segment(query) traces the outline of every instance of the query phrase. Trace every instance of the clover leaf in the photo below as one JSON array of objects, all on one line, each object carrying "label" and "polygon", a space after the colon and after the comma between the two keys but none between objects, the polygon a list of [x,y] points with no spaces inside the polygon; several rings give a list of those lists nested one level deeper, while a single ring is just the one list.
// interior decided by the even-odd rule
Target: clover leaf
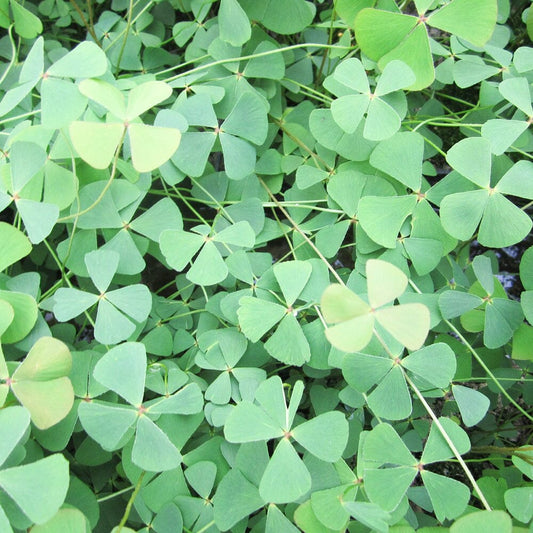
[{"label": "clover leaf", "polygon": [[132,451],[132,462],[144,470],[158,472],[176,468],[181,463],[181,455],[169,436],[151,419],[163,414],[194,414],[202,409],[202,396],[198,385],[190,383],[173,394],[143,403],[145,385],[147,361],[144,344],[127,342],[110,349],[95,365],[93,373],[95,379],[105,387],[115,392],[126,401],[128,405],[106,402],[89,398],[80,404],[78,411],[80,421],[87,433],[105,449],[110,451],[123,447],[135,435]]},{"label": "clover leaf", "polygon": [[372,259],[367,261],[366,269],[369,304],[346,287],[336,284],[329,286],[323,294],[321,304],[323,314],[326,321],[335,324],[326,329],[326,337],[336,348],[348,352],[356,352],[362,350],[370,341],[377,325],[382,327],[403,345],[412,350],[420,349],[426,338],[429,328],[429,311],[425,305],[418,303],[409,303],[396,306],[384,306],[403,294],[408,284],[408,278],[397,267],[385,261]]},{"label": "clover leaf", "polygon": [[[533,164],[524,160],[515,163],[499,180],[495,185],[491,185],[491,176],[492,160],[490,143],[483,137],[463,139],[450,148],[447,155],[447,162],[458,172],[477,187],[472,190],[464,190],[447,195],[440,203],[440,214],[443,226],[449,234],[461,240],[469,240],[478,228],[478,240],[483,246],[498,248],[514,244],[525,238],[530,231],[533,223],[528,215],[504,196],[511,195],[533,200],[533,187],[531,186],[533,174]],[[431,189],[428,193],[428,198],[432,200]]]},{"label": "clover leaf", "polygon": [[412,69],[417,79],[408,87],[413,90],[420,90],[431,84],[435,77],[427,26],[431,26],[454,34],[469,41],[476,46],[483,46],[490,38],[493,32],[497,16],[497,0],[453,0],[440,8],[428,14],[425,13],[432,3],[419,1],[415,3],[419,17],[400,13],[370,8],[366,8],[359,11],[353,24],[357,41],[363,52],[383,69],[391,62],[399,59],[403,61]]},{"label": "clover leaf", "polygon": [[79,83],[79,89],[82,94],[106,108],[112,117],[109,122],[98,122],[80,121],[72,122],[69,129],[72,142],[79,155],[94,168],[105,170],[110,164],[127,133],[129,141],[133,166],[138,172],[148,172],[162,165],[172,156],[179,146],[181,135],[179,129],[148,125],[137,120],[139,116],[169,97],[172,92],[171,88],[163,82],[152,81],[143,83],[135,87],[129,92],[127,102],[122,92],[114,86],[104,81],[88,79]]},{"label": "clover leaf", "polygon": [[53,311],[59,321],[67,321],[79,315],[97,303],[97,313],[94,328],[95,338],[105,344],[115,344],[129,337],[135,330],[138,323],[142,322],[147,318],[152,306],[151,294],[146,286],[141,284],[135,284],[108,291],[109,286],[117,270],[119,262],[119,256],[116,252],[108,250],[98,250],[85,254],[85,263],[91,279],[98,290],[99,294],[90,293],[73,288],[59,288],[54,296]]},{"label": "clover leaf", "polygon": [[[415,458],[392,426],[382,422],[366,435],[363,446],[365,485],[365,490],[371,502],[378,504],[382,509],[392,511],[397,507],[407,490],[419,473],[429,496],[438,520],[452,519],[463,514],[470,497],[470,491],[464,484],[451,478],[430,471],[424,468],[427,465],[446,460],[454,454],[434,422],[431,427],[420,461]],[[471,448],[468,436],[461,428],[449,419],[442,417],[438,420],[460,454],[464,454]]]},{"label": "clover leaf", "polygon": [[367,76],[361,61],[353,57],[340,63],[331,77],[324,81],[324,85],[334,94],[339,97],[331,103],[332,116],[336,123],[347,133],[351,134],[355,132],[366,114],[366,119],[364,123],[363,135],[366,139],[377,141],[389,138],[400,129],[401,117],[395,108],[385,101],[382,97],[406,87],[414,83],[414,76],[410,68],[401,61],[394,61],[387,65],[377,83],[375,90],[371,91]]}]

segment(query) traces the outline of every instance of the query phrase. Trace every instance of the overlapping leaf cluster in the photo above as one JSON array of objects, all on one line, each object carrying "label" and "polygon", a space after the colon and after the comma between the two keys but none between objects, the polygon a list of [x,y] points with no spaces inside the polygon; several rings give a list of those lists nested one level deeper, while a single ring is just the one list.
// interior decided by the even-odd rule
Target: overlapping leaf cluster
[{"label": "overlapping leaf cluster", "polygon": [[507,0],[190,0],[86,2],[0,0],[0,149],[0,532],[256,532],[431,531],[511,533],[529,530],[533,516],[531,425],[533,338],[532,154],[533,8]]}]

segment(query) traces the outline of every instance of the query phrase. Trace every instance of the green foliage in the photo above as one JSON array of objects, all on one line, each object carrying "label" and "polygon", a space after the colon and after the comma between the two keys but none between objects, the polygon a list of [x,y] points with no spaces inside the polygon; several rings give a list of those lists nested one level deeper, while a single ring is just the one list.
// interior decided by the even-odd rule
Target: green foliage
[{"label": "green foliage", "polygon": [[505,0],[189,0],[86,2],[0,0],[0,178],[0,531],[9,533],[242,532],[492,531],[496,533],[531,530],[533,479],[531,425],[533,338],[532,153],[533,10],[524,3]]}]

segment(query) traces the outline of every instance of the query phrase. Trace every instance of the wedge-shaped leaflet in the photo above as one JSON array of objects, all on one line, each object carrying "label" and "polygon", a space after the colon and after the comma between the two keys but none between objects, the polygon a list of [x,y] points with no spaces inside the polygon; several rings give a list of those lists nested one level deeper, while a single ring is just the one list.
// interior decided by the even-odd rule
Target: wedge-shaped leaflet
[{"label": "wedge-shaped leaflet", "polygon": [[214,518],[217,525],[223,531],[231,529],[236,523],[252,514],[259,509],[264,506],[264,500],[259,494],[258,488],[253,484],[237,469],[230,469],[218,486],[216,493],[213,499],[214,509]]},{"label": "wedge-shaped leaflet", "polygon": [[268,29],[283,35],[287,35],[303,31],[312,21],[314,17],[316,9],[315,5],[311,2],[303,0],[269,0],[265,2],[258,3],[253,0],[241,0],[239,3],[241,4],[251,20],[259,21]]},{"label": "wedge-shaped leaflet", "polygon": [[143,398],[147,363],[146,354],[143,344],[132,342],[126,342],[109,350],[105,356],[100,359],[94,369],[93,374],[96,380],[109,389],[117,393],[129,403],[135,406],[140,406]]},{"label": "wedge-shaped leaflet", "polygon": [[406,186],[415,191],[419,190],[421,185],[422,169],[422,164],[424,157],[424,141],[422,136],[415,132],[398,132],[390,138],[379,143],[370,156],[370,164],[376,168],[388,174]]},{"label": "wedge-shaped leaflet", "polygon": [[0,302],[3,302],[3,306],[8,309],[9,316],[13,315],[6,327],[1,336],[3,344],[15,343],[25,338],[30,332],[36,323],[38,315],[37,303],[33,297],[26,293],[0,290]]},{"label": "wedge-shaped leaflet", "polygon": [[357,41],[363,53],[378,63],[379,67],[383,69],[390,61],[401,59],[410,67],[416,76],[416,80],[409,88],[413,90],[420,90],[432,83],[435,77],[428,33],[427,25],[449,32],[469,41],[476,46],[483,46],[490,38],[496,23],[497,13],[497,0],[453,0],[440,8],[426,15],[426,11],[433,3],[429,2],[417,3],[420,18],[415,16],[369,8],[362,9],[358,13],[353,24]]},{"label": "wedge-shaped leaflet", "polygon": [[490,400],[483,394],[479,391],[472,388],[459,385],[452,385],[452,392],[459,409],[464,425],[468,427],[474,426],[483,419],[488,411],[490,404]]},{"label": "wedge-shaped leaflet", "polygon": [[406,196],[365,196],[360,200],[358,208],[357,215],[359,221],[366,234],[375,242],[387,248],[395,248],[397,243],[398,235],[403,224],[406,219],[412,212],[416,205],[416,198],[413,194]]},{"label": "wedge-shaped leaflet", "polygon": [[494,511],[479,511],[471,513],[461,517],[452,524],[450,528],[450,533],[476,533],[480,531],[504,533],[511,533],[513,530],[513,525],[511,517],[504,511],[496,510]]},{"label": "wedge-shaped leaflet", "polygon": [[281,439],[276,448],[261,479],[259,487],[259,493],[265,502],[274,503],[288,503],[297,500],[309,491],[311,487],[311,477],[307,468],[290,442],[286,439]]},{"label": "wedge-shaped leaflet", "polygon": [[[120,91],[106,82],[88,79],[80,83],[79,88],[82,94],[95,101],[110,111],[112,116],[109,122],[95,122],[75,121],[70,126],[70,134],[73,145],[80,156],[94,168],[104,169],[109,166],[120,148],[126,134],[129,138],[133,166],[139,172],[149,172],[162,165],[177,151],[182,133],[177,129],[143,124],[138,120],[139,116],[168,98],[173,90],[163,82],[151,81],[143,83],[130,90],[127,101]],[[115,120],[120,118],[121,122]]]},{"label": "wedge-shaped leaflet", "polygon": [[20,366],[16,369],[11,377],[11,388],[14,394],[21,403],[30,413],[32,421],[39,429],[46,429],[56,424],[67,416],[73,406],[74,394],[72,385],[69,376],[72,364],[72,358],[70,352],[65,344],[58,340],[50,337],[41,337],[34,345]]},{"label": "wedge-shaped leaflet", "polygon": [[30,414],[25,408],[18,406],[5,407],[0,412],[0,422],[4,428],[9,428],[10,430],[5,432],[5,434],[0,442],[0,466],[4,463],[11,453],[23,438],[30,423]]},{"label": "wedge-shaped leaflet", "polygon": [[56,531],[70,532],[81,531],[90,531],[91,526],[87,517],[79,510],[75,508],[61,508],[52,519],[41,525],[36,525],[31,529],[35,533],[52,533]]},{"label": "wedge-shaped leaflet", "polygon": [[376,321],[401,343],[412,351],[421,347],[429,330],[429,311],[425,305],[416,303],[390,307],[381,307],[385,304],[391,302],[404,292],[407,283],[405,275],[396,267],[384,261],[371,259],[366,264],[369,305],[347,288],[332,284],[324,293],[321,301],[322,311],[327,322],[335,324],[325,330],[329,341],[337,348],[347,352],[356,352],[361,350],[371,341]]},{"label": "wedge-shaped leaflet", "polygon": [[4,490],[30,520],[38,524],[45,523],[54,516],[64,502],[69,484],[69,462],[60,454],[55,454],[28,464],[10,468],[0,471],[0,488]]},{"label": "wedge-shaped leaflet", "polygon": [[4,271],[8,267],[29,254],[32,248],[31,244],[26,236],[19,230],[13,226],[5,222],[0,222],[0,271]]},{"label": "wedge-shaped leaflet", "polygon": [[239,4],[237,0],[221,0],[218,16],[220,31],[220,38],[234,46],[239,46],[248,41],[251,35],[251,27],[247,15]]},{"label": "wedge-shaped leaflet", "polygon": [[[41,21],[37,16],[17,2],[16,0],[9,0],[9,4],[13,15],[14,27],[17,34],[26,39],[32,39],[34,38],[43,31],[43,26]],[[8,12],[8,4],[6,1],[2,9]]]}]

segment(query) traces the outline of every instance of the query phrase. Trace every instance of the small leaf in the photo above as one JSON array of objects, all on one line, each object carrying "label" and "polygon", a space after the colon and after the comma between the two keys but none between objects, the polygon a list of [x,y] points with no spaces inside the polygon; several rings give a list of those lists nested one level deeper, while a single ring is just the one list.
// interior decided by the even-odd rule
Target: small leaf
[{"label": "small leaf", "polygon": [[370,156],[370,164],[376,168],[388,174],[406,186],[415,191],[420,189],[422,173],[422,164],[424,157],[424,141],[421,135],[415,132],[399,132],[390,138],[379,143]]},{"label": "small leaf", "polygon": [[454,353],[448,344],[442,343],[437,343],[425,347],[411,354],[402,361],[402,366],[422,379],[426,381],[435,387],[443,389],[448,387],[456,372],[456,358]]},{"label": "small leaf", "polygon": [[259,493],[257,487],[247,480],[239,470],[235,469],[231,469],[224,477],[220,483],[213,499],[215,523],[219,529],[225,531],[230,529],[238,522],[252,514],[259,509],[264,506],[264,502]]},{"label": "small leaf", "polygon": [[31,521],[39,524],[47,521],[55,515],[64,501],[69,484],[68,461],[60,454],[55,454],[28,464],[7,469],[0,472],[0,487],[15,501],[18,506]]},{"label": "small leaf", "polygon": [[119,123],[73,122],[69,129],[72,142],[80,157],[96,169],[106,169],[110,165],[124,133],[124,126]]},{"label": "small leaf", "polygon": [[174,128],[168,128],[135,123],[128,125],[128,132],[131,148],[132,162],[135,169],[139,172],[149,172],[159,167],[169,160],[178,148],[181,139],[181,135],[180,131]]},{"label": "small leaf", "polygon": [[294,428],[291,432],[294,439],[316,457],[323,461],[334,462],[340,459],[348,441],[348,423],[344,415],[338,411],[332,411],[322,414]]},{"label": "small leaf", "polygon": [[264,346],[268,353],[278,360],[287,364],[295,366],[300,366],[309,361],[311,357],[310,347],[301,327],[293,314],[285,314],[274,334],[267,340]]},{"label": "small leaf", "polygon": [[[455,455],[447,442],[444,438],[440,430],[434,421],[431,427],[430,433],[425,446],[421,459],[422,464],[428,464],[440,461],[444,461]],[[467,453],[470,449],[470,441],[468,436],[464,430],[457,424],[448,418],[440,417],[439,420],[440,424],[449,438],[453,443],[456,449],[461,455]]]},{"label": "small leaf", "polygon": [[376,416],[385,418],[389,420],[401,420],[409,417],[412,411],[412,403],[410,394],[405,379],[401,370],[398,366],[394,366],[391,370],[376,387],[368,397],[367,401],[369,408],[373,411]]},{"label": "small leaf", "polygon": [[0,441],[0,466],[4,463],[11,453],[23,438],[30,423],[30,417],[29,413],[25,408],[18,406],[11,406],[0,410],[0,422],[3,428],[10,428],[5,433]]},{"label": "small leaf", "polygon": [[432,503],[436,517],[441,523],[447,519],[452,520],[463,514],[470,498],[470,491],[466,485],[454,479],[437,474],[427,470],[422,470],[421,476]]},{"label": "small leaf", "polygon": [[221,0],[218,15],[220,38],[234,46],[241,46],[249,40],[251,35],[251,31],[250,22],[245,12],[236,0]]},{"label": "small leaf", "polygon": [[148,110],[170,97],[172,93],[171,87],[167,84],[161,81],[148,81],[134,87],[129,93],[126,114],[126,120],[131,121],[138,117]]},{"label": "small leaf", "polygon": [[312,269],[311,264],[303,261],[287,261],[276,264],[273,268],[273,272],[280,287],[286,302],[289,307],[293,305],[307,283],[311,274]]},{"label": "small leaf", "polygon": [[248,401],[242,401],[235,406],[226,420],[224,428],[224,434],[227,441],[237,443],[261,441],[283,436],[283,430],[265,411]]},{"label": "small leaf", "polygon": [[245,296],[239,300],[240,307],[237,312],[239,321],[242,331],[249,340],[253,342],[259,341],[263,335],[284,317],[287,311],[284,307],[278,304],[256,298]]},{"label": "small leaf", "polygon": [[405,220],[412,212],[416,204],[416,198],[413,194],[406,196],[364,196],[359,202],[357,216],[362,227],[368,236],[376,243],[387,248],[395,248],[400,230]]},{"label": "small leaf", "polygon": [[261,480],[259,487],[259,492],[264,501],[272,503],[288,503],[297,500],[305,494],[311,489],[311,477],[308,470],[289,441],[284,438],[278,444],[266,468]]},{"label": "small leaf", "polygon": [[140,468],[150,472],[159,472],[174,469],[178,467],[181,461],[181,455],[165,433],[153,422],[146,416],[140,416],[138,420],[135,438],[132,450],[132,462]]},{"label": "small leaf", "polygon": [[107,109],[118,118],[122,120],[126,120],[126,112],[125,99],[123,93],[113,85],[103,80],[91,79],[84,79],[78,86],[80,92],[88,98],[93,100]]},{"label": "small leaf", "polygon": [[81,424],[86,433],[100,445],[105,450],[112,451],[120,447],[126,443],[122,441],[139,417],[136,410],[129,407],[100,402],[92,401],[90,402],[81,402],[78,409],[78,413]]},{"label": "small leaf", "polygon": [[452,385],[452,392],[457,403],[464,425],[468,427],[474,426],[484,418],[490,406],[490,399],[477,390],[459,385]]},{"label": "small leaf", "polygon": [[471,513],[461,517],[452,524],[450,528],[450,533],[478,533],[482,531],[486,533],[511,533],[513,529],[512,520],[510,516],[503,511],[498,510],[496,511],[479,511]]},{"label": "small leaf", "polygon": [[0,222],[0,271],[3,271],[7,268],[29,254],[32,248],[31,244],[26,236],[19,230],[13,226],[5,222]]},{"label": "small leaf", "polygon": [[14,21],[15,30],[17,34],[26,39],[33,39],[44,30],[40,19],[31,12],[18,3],[16,0],[10,0],[10,5],[12,10]]},{"label": "small leaf", "polygon": [[52,64],[47,70],[47,74],[51,76],[75,78],[92,78],[104,75],[107,69],[107,59],[105,54],[101,48],[93,42],[89,41],[83,41],[75,47],[68,53]]},{"label": "small leaf", "polygon": [[382,260],[371,259],[366,262],[366,271],[368,287],[368,296],[370,305],[375,309],[394,300],[404,292],[408,283],[408,279],[402,271],[392,264]]},{"label": "small leaf", "polygon": [[137,407],[141,405],[143,399],[147,361],[144,345],[140,343],[127,342],[115,347],[110,350],[99,360],[94,369],[93,374],[96,379],[103,385],[117,393],[133,406]]},{"label": "small leaf", "polygon": [[460,141],[452,146],[448,151],[446,158],[447,162],[451,166],[465,177],[480,187],[489,187],[491,168],[491,153],[489,141],[481,137],[470,137]]},{"label": "small leaf", "polygon": [[393,337],[410,350],[418,350],[424,343],[428,334],[430,326],[430,314],[428,309],[424,304],[416,303],[410,303],[397,306],[382,308],[374,313],[376,319]]}]

